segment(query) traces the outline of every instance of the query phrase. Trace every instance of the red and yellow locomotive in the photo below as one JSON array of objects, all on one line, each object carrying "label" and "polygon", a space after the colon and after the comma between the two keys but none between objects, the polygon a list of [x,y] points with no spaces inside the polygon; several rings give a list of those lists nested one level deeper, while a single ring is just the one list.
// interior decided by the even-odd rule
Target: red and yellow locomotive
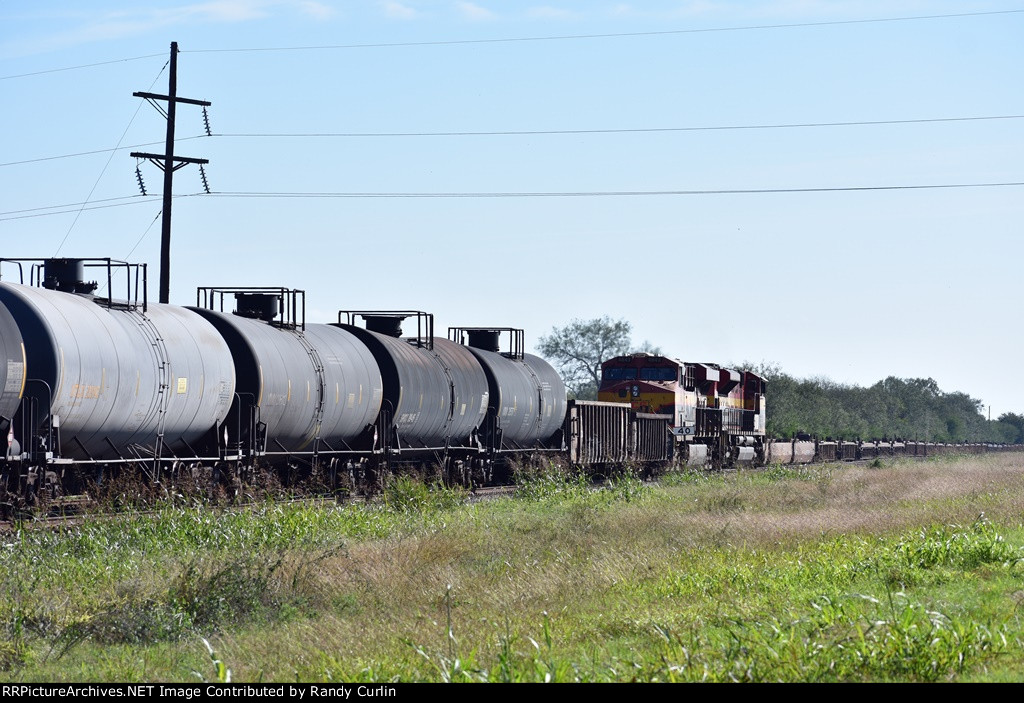
[{"label": "red and yellow locomotive", "polygon": [[735,370],[708,363],[689,363],[658,355],[635,353],[610,359],[602,364],[602,377],[598,395],[600,401],[628,403],[639,412],[669,415],[677,450],[690,465],[745,463],[763,460],[765,429],[765,380],[752,372]]}]

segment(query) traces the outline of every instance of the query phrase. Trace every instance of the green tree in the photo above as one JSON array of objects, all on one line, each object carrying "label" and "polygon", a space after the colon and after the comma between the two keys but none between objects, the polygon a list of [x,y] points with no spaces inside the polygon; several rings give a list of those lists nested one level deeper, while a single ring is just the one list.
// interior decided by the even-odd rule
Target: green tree
[{"label": "green tree", "polygon": [[1006,440],[1012,443],[1019,444],[1024,443],[1024,415],[1013,413],[1004,413],[998,417],[998,422],[1011,426],[1017,430],[1012,439]]},{"label": "green tree", "polygon": [[898,438],[953,442],[972,441],[1024,442],[1024,416],[1006,413],[993,423],[984,419],[981,402],[962,392],[943,392],[934,379],[904,379],[889,377],[867,388],[840,384],[825,378],[796,379],[782,372],[776,364],[742,364],[767,379],[767,407],[768,435],[781,438],[790,437],[799,432],[807,432],[818,436],[851,439],[859,437],[866,439]]},{"label": "green tree", "polygon": [[554,327],[550,334],[539,339],[537,347],[540,354],[550,361],[559,370],[571,396],[580,399],[596,399],[600,378],[601,365],[603,361],[630,352],[631,324],[624,320],[613,320],[607,316],[588,320],[573,319],[566,327]]}]

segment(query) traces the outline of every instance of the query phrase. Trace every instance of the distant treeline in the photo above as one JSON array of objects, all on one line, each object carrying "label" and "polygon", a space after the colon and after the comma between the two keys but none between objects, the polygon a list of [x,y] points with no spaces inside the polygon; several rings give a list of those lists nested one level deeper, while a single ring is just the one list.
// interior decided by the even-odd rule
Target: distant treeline
[{"label": "distant treeline", "polygon": [[982,402],[960,392],[943,392],[933,379],[904,379],[890,377],[869,387],[841,385],[825,378],[795,379],[774,366],[753,369],[767,377],[767,429],[770,436],[788,438],[800,433],[808,433],[819,437],[876,439],[891,438],[939,442],[987,442],[1024,443],[1024,416],[1006,412],[990,422],[984,415]]}]

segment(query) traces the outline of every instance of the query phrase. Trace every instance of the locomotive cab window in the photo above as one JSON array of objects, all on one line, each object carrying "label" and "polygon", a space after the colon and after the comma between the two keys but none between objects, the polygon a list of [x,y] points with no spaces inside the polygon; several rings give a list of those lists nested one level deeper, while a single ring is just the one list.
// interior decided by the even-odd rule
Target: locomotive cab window
[{"label": "locomotive cab window", "polygon": [[648,367],[640,370],[640,379],[652,381],[677,381],[677,370],[673,367]]},{"label": "locomotive cab window", "polygon": [[634,367],[624,367],[622,368],[610,368],[605,370],[604,375],[604,380],[632,380],[637,378],[637,369]]}]

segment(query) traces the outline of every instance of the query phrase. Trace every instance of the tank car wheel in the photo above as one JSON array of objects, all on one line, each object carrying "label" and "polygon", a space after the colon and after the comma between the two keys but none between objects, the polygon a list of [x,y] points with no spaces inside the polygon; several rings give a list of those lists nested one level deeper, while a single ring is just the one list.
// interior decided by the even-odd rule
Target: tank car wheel
[{"label": "tank car wheel", "polygon": [[172,489],[179,484],[181,479],[182,467],[182,462],[179,460],[174,460],[165,475],[165,493],[168,487]]},{"label": "tank car wheel", "polygon": [[46,471],[44,475],[44,489],[47,500],[56,500],[63,496],[63,491],[61,479],[54,471]]},{"label": "tank car wheel", "polygon": [[23,494],[21,504],[28,510],[33,510],[38,507],[38,496],[34,485],[27,485]]},{"label": "tank car wheel", "polygon": [[224,466],[220,462],[216,462],[213,466],[211,470],[206,490],[208,499],[212,499],[216,497],[222,488],[222,484],[226,479],[229,473]]},{"label": "tank car wheel", "polygon": [[338,474],[337,496],[339,500],[357,493],[358,484],[357,477],[362,471],[358,468],[362,462],[354,462],[350,460],[345,463],[343,468]]},{"label": "tank car wheel", "polygon": [[357,468],[354,472],[353,481],[353,492],[368,497],[380,492],[380,486],[382,486],[380,464],[375,461],[370,461]]},{"label": "tank car wheel", "polygon": [[384,462],[380,462],[369,465],[364,473],[364,489],[367,495],[378,495],[382,493],[385,487],[393,477],[393,473],[389,464]]},{"label": "tank car wheel", "polygon": [[330,460],[326,472],[327,488],[329,492],[336,500],[341,501],[345,498],[352,492],[353,488],[354,463],[350,460],[343,463],[341,459],[335,457]]},{"label": "tank car wheel", "polygon": [[39,477],[39,468],[30,468],[27,473],[25,479],[25,483],[22,492],[21,501],[26,508],[33,509],[37,507],[39,503],[39,493],[38,489]]},{"label": "tank car wheel", "polygon": [[447,469],[445,473],[445,484],[452,487],[457,486],[468,489],[472,489],[475,485],[480,485],[481,474],[477,469],[477,462],[458,459],[449,458],[447,462]]},{"label": "tank car wheel", "polygon": [[470,463],[469,470],[469,482],[476,486],[487,486],[492,485],[493,479],[493,462],[488,459],[475,459]]}]

